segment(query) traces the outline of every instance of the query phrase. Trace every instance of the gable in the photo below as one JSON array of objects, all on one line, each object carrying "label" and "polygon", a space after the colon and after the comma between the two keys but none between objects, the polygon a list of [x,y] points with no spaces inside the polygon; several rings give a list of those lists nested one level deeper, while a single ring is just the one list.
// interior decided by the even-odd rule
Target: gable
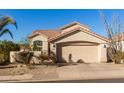
[{"label": "gable", "polygon": [[32,45],[33,43],[33,42],[38,40],[43,41],[48,41],[47,37],[43,35],[38,35],[30,39],[31,43]]},{"label": "gable", "polygon": [[106,43],[106,41],[94,36],[84,32],[80,30],[76,30],[78,31],[75,31],[66,35],[59,38],[53,41],[55,43],[67,42],[78,41],[84,41],[88,42],[101,43]]},{"label": "gable", "polygon": [[90,30],[90,28],[77,22],[73,22],[70,24],[66,25],[61,28],[60,29],[62,34],[77,28],[82,28],[88,30]]}]

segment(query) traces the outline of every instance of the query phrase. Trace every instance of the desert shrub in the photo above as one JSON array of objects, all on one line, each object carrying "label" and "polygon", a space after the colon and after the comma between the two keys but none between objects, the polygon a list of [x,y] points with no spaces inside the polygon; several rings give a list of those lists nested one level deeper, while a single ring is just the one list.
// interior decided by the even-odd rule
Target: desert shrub
[{"label": "desert shrub", "polygon": [[56,62],[56,56],[54,52],[50,52],[50,55],[42,53],[41,54],[39,57],[39,59],[43,62],[46,60],[52,60],[52,62]]},{"label": "desert shrub", "polygon": [[42,54],[41,56],[40,56],[42,60],[49,60],[49,56],[47,55]]},{"label": "desert shrub", "polygon": [[8,64],[10,60],[10,56],[9,58],[10,51],[16,51],[20,50],[20,49],[19,45],[12,42],[13,41],[9,41],[3,40],[5,41],[0,41],[0,64],[6,64],[7,63]]},{"label": "desert shrub", "polygon": [[56,57],[55,53],[51,51],[50,54],[50,58],[55,64],[57,60]]},{"label": "desert shrub", "polygon": [[42,54],[38,57],[39,59],[40,61],[41,59],[41,65],[45,60],[49,60],[50,59],[48,55],[44,54]]},{"label": "desert shrub", "polygon": [[77,60],[77,63],[85,63],[82,59],[78,59],[80,60]]},{"label": "desert shrub", "polygon": [[114,54],[113,53],[113,58],[112,58],[115,63],[118,64],[120,63],[123,58],[124,60],[124,52],[118,52]]},{"label": "desert shrub", "polygon": [[24,44],[19,44],[21,49],[25,50],[23,51],[27,50],[31,50],[30,45]]},{"label": "desert shrub", "polygon": [[34,55],[33,52],[25,51],[20,51],[16,56],[16,60],[18,63],[29,64],[31,59],[33,56]]}]

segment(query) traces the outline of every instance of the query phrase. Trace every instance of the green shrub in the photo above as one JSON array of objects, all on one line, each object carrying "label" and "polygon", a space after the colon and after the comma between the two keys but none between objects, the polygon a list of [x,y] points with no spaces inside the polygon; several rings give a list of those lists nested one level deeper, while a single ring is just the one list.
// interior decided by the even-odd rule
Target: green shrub
[{"label": "green shrub", "polygon": [[4,54],[0,54],[0,64],[3,64],[4,62]]},{"label": "green shrub", "polygon": [[0,64],[2,64],[9,63],[10,59],[10,57],[9,54],[10,56],[10,51],[16,51],[20,50],[20,49],[19,45],[12,42],[13,41],[9,41],[3,40],[5,41],[0,41]]}]

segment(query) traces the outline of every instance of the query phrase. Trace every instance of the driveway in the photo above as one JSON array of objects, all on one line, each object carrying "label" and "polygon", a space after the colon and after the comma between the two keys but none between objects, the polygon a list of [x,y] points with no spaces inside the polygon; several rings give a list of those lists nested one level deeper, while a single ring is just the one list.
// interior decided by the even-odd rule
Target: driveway
[{"label": "driveway", "polygon": [[65,66],[63,67],[57,68],[57,72],[59,75],[59,79],[63,80],[67,79],[68,80],[81,80],[96,79],[101,79],[116,78],[124,78],[124,67],[121,63],[121,65],[117,65],[108,63],[95,63],[91,64],[81,64],[69,66]]},{"label": "driveway", "polygon": [[[76,65],[62,66],[61,67],[55,66],[40,66],[35,68],[37,69],[30,70],[28,74],[27,72],[26,78],[22,79],[19,79],[22,77],[18,76],[18,79],[16,75],[14,78],[14,80],[12,81],[13,78],[9,79],[8,80],[8,76],[0,76],[0,79],[2,83],[3,78],[4,78],[5,81],[3,81],[4,82],[16,82],[14,81],[15,80],[19,80],[17,82],[101,82],[107,80],[109,80],[105,82],[111,82],[112,82],[116,80],[116,82],[121,82],[123,81],[124,83],[124,66],[123,64],[119,64],[103,63],[99,63],[85,64],[81,64],[81,63]],[[28,76],[29,74],[30,76],[30,77]]]}]

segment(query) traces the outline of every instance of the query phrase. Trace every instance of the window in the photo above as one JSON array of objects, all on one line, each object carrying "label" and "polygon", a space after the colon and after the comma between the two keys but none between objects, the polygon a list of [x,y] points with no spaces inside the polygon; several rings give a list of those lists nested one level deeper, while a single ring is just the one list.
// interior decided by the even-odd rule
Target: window
[{"label": "window", "polygon": [[36,40],[38,41],[34,41],[34,45],[38,46],[42,46],[42,41]]},{"label": "window", "polygon": [[55,49],[55,44],[53,46]]},{"label": "window", "polygon": [[41,51],[42,49],[43,42],[38,40],[36,41],[34,41],[33,44],[34,45],[33,50],[36,51]]}]

